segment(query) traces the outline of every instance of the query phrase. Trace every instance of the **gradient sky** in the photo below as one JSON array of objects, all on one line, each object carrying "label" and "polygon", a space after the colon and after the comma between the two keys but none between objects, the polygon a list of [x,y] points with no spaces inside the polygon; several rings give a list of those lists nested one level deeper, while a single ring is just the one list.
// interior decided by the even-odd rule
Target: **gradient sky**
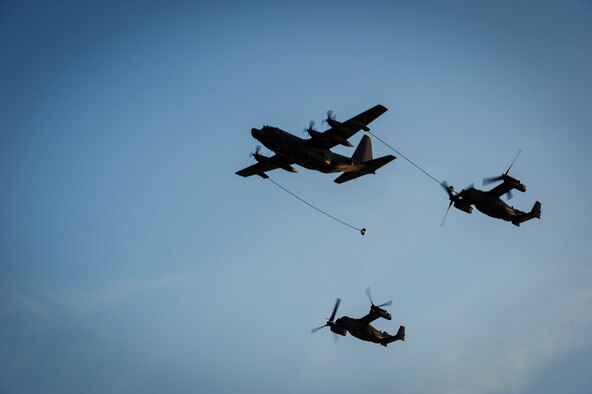
[{"label": "gradient sky", "polygon": [[[590,393],[592,356],[592,176],[592,3],[588,1],[280,2],[2,1],[0,7],[0,393],[395,393]],[[259,177],[239,178],[234,172],[254,162],[247,155],[256,147],[249,130],[269,123],[298,135],[312,118],[319,124],[328,109],[344,120],[380,102],[390,110],[371,125],[374,132],[437,177],[460,188],[505,171],[519,147],[524,150],[511,173],[527,185],[527,193],[516,192],[512,204],[525,211],[540,199],[543,217],[518,227],[479,214],[451,211],[445,228],[438,227],[449,201],[441,188],[400,157],[373,175],[341,185],[333,183],[334,176],[301,169],[299,175],[277,170],[270,174],[274,180],[348,223],[369,228],[366,237],[319,214]],[[407,340],[385,348],[346,336],[335,344],[328,330],[310,336],[310,329],[323,323],[338,296],[343,300],[338,315],[361,316],[369,309],[363,290],[370,285],[377,303],[393,298],[393,321],[378,320],[375,327],[394,333],[401,322],[407,326]],[[373,140],[375,157],[391,153],[382,143]],[[350,156],[354,150],[339,146],[334,150]]]}]

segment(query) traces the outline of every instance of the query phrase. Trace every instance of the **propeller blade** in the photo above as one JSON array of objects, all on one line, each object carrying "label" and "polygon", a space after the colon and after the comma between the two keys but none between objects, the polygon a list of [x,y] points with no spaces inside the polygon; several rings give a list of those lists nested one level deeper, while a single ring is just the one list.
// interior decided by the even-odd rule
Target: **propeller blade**
[{"label": "propeller blade", "polygon": [[256,145],[255,152],[251,152],[249,155],[249,157],[253,157],[257,155],[259,155],[259,154],[261,150],[261,145]]},{"label": "propeller blade", "polygon": [[[373,302],[371,291],[370,287],[366,287],[368,288],[365,290],[366,295],[369,300],[371,304],[371,305],[375,306]],[[380,307],[392,305],[392,300],[390,300],[376,307],[379,307],[380,309]]]},{"label": "propeller blade", "polygon": [[331,110],[328,110],[326,113],[326,117],[322,122],[322,124],[327,124],[329,119],[333,120],[335,119],[334,114],[335,113]]},{"label": "propeller blade", "polygon": [[390,300],[382,304],[378,305],[378,307],[381,307],[388,306],[392,305],[392,300]]},{"label": "propeller blade", "polygon": [[482,185],[485,186],[502,180],[503,179],[502,176],[498,176],[494,177],[489,177],[483,178]]},{"label": "propeller blade", "polygon": [[472,183],[466,188],[464,189],[467,190],[473,188],[474,188],[474,183]]},{"label": "propeller blade", "polygon": [[452,199],[455,192],[454,189],[454,187],[448,184],[446,180],[444,180],[441,184],[441,185],[447,193],[450,199]]},{"label": "propeller blade", "polygon": [[440,225],[440,227],[442,227],[444,226],[450,209],[453,204],[453,201],[451,200],[444,216],[442,221]]},{"label": "propeller blade", "polygon": [[516,154],[514,158],[509,167],[505,173],[505,175],[508,175],[512,167],[522,152],[522,149],[519,149]]},{"label": "propeller blade", "polygon": [[315,123],[315,121],[314,120],[310,120],[308,128],[304,128],[302,133],[305,134],[310,134],[310,131],[317,131],[314,129]]},{"label": "propeller blade", "polygon": [[512,190],[509,190],[507,194],[506,195],[506,200],[508,200],[508,201],[512,199],[513,198],[513,194]]},{"label": "propeller blade", "polygon": [[313,334],[322,329],[323,328],[328,326],[326,323],[325,325],[314,328],[311,330],[311,334]]},{"label": "propeller blade", "polygon": [[333,322],[334,319],[339,306],[341,301],[340,298],[337,298],[333,311],[330,317],[329,322]]},{"label": "propeller blade", "polygon": [[365,291],[367,297],[371,304],[372,305],[374,305],[371,293],[371,291],[370,287],[367,287],[367,289]]},{"label": "propeller blade", "polygon": [[511,169],[518,158],[522,152],[522,149],[519,149],[516,154],[510,165],[504,174],[500,175],[501,176],[483,178],[483,186],[485,186],[489,184],[503,180],[503,177],[508,175]]},{"label": "propeller blade", "polygon": [[334,332],[333,331],[333,335],[334,343],[337,343],[339,338],[339,335]]},{"label": "propeller blade", "polygon": [[[441,185],[446,191],[449,197],[449,204],[444,216],[440,224],[440,228],[444,226],[447,219],[447,217],[451,207],[454,203],[456,201],[460,198],[460,194],[455,191],[453,186],[449,185],[445,179],[444,181],[442,181]],[[469,188],[475,187],[473,183],[469,185]],[[462,194],[462,189],[461,192]]]}]

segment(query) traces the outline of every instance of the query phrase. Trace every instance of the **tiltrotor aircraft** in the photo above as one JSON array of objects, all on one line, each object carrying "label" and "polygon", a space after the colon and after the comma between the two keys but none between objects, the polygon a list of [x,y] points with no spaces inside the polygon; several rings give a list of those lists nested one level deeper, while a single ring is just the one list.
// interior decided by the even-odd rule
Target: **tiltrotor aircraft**
[{"label": "tiltrotor aircraft", "polygon": [[449,205],[441,225],[444,225],[449,210],[452,205],[456,208],[470,214],[472,211],[472,204],[481,212],[491,217],[508,221],[517,226],[528,220],[541,217],[541,203],[536,201],[530,212],[524,212],[508,205],[501,199],[501,195],[508,194],[508,200],[512,198],[512,190],[515,189],[525,193],[527,187],[516,179],[510,176],[509,173],[513,165],[521,152],[520,149],[506,172],[499,176],[483,179],[483,185],[501,181],[503,182],[489,191],[484,191],[475,189],[473,184],[459,192],[455,192],[453,187],[448,185],[446,181],[442,182],[442,186],[447,192],[450,200]]},{"label": "tiltrotor aircraft", "polygon": [[[389,320],[393,319],[391,314],[381,308],[392,304],[392,300],[377,306],[373,303],[371,295],[370,288],[366,288],[366,293],[371,303],[370,313],[358,319],[345,316],[339,318],[335,320],[336,313],[342,299],[337,298],[334,308],[330,317],[325,325],[311,329],[312,334],[325,327],[329,327],[332,332],[345,337],[348,332],[353,336],[362,340],[380,344],[385,347],[390,343],[400,340],[405,341],[405,328],[402,324],[395,335],[391,335],[384,331],[379,331],[370,324],[378,318],[383,318]],[[335,336],[336,340],[339,337]]]}]

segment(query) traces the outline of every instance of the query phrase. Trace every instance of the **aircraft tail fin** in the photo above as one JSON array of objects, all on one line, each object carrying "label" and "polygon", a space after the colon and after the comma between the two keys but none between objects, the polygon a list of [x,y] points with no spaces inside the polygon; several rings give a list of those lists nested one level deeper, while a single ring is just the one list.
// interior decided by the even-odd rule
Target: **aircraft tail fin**
[{"label": "aircraft tail fin", "polygon": [[541,215],[541,203],[538,201],[536,201],[532,209],[529,213],[525,213],[524,215],[520,216],[512,221],[513,225],[520,226],[520,224],[533,218],[537,218],[540,219]]},{"label": "aircraft tail fin", "polygon": [[363,162],[364,166],[361,170],[357,171],[346,172],[344,173],[333,181],[340,184],[362,176],[370,174],[373,174],[380,168],[396,158],[396,157],[392,155],[388,155],[378,158]]},{"label": "aircraft tail fin", "polygon": [[333,181],[340,184],[365,175],[372,174],[377,170],[396,158],[395,156],[391,155],[384,156],[376,159],[373,159],[371,139],[366,135],[364,135],[361,140],[352,156],[353,161],[365,165],[359,171],[350,171],[344,173]]},{"label": "aircraft tail fin", "polygon": [[541,215],[541,203],[538,201],[536,201],[530,213],[530,214],[539,219],[540,219]]},{"label": "aircraft tail fin", "polygon": [[399,340],[404,341],[405,339],[405,326],[401,325],[398,330],[396,335],[395,336],[396,339],[394,340]]},{"label": "aircraft tail fin", "polygon": [[396,334],[397,335],[391,336],[380,342],[381,345],[387,347],[388,344],[399,340],[404,341],[405,339],[405,326],[401,325],[398,330]]},{"label": "aircraft tail fin", "polygon": [[353,154],[352,159],[357,162],[365,162],[373,159],[372,150],[372,144],[370,138],[366,135],[364,135],[361,140]]}]

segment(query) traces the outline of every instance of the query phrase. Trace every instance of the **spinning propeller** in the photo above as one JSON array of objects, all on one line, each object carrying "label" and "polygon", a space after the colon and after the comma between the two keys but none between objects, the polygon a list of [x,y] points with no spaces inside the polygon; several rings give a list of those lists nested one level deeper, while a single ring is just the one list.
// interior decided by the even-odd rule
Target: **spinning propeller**
[{"label": "spinning propeller", "polygon": [[337,298],[334,308],[331,315],[326,324],[312,329],[311,334],[316,332],[325,327],[329,326],[329,327],[334,324],[333,322],[337,311],[340,304],[341,300],[340,298]]},{"label": "spinning propeller", "polygon": [[[312,329],[311,334],[315,333],[316,332],[325,327],[330,327],[334,325],[334,319],[336,315],[336,313],[340,304],[341,300],[340,298],[337,298],[336,302],[331,315],[326,324]],[[334,335],[334,339],[336,342],[338,338],[337,334],[333,333]]]},{"label": "spinning propeller", "polygon": [[331,110],[329,110],[325,113],[327,114],[326,119],[323,120],[322,124],[329,123],[329,120],[335,120],[336,118],[333,111]]},{"label": "spinning propeller", "polygon": [[379,305],[375,305],[372,298],[370,286],[365,291],[366,294],[368,298],[371,303],[372,307],[376,307],[380,308],[386,306],[392,305],[392,300],[390,300],[384,303]]},{"label": "spinning propeller", "polygon": [[251,152],[249,155],[249,157],[254,157],[256,161],[260,161],[262,159],[266,157],[260,154],[261,149],[261,145],[256,145],[255,152]]},{"label": "spinning propeller", "polygon": [[[503,181],[505,177],[509,176],[509,173],[512,167],[522,152],[522,149],[519,149],[510,165],[506,171],[506,172],[499,176],[483,178],[483,186],[493,183],[501,181]],[[509,200],[513,198],[513,194],[511,189],[507,194],[507,200]]]},{"label": "spinning propeller", "polygon": [[303,129],[302,133],[305,134],[310,134],[308,135],[315,134],[313,133],[318,131],[314,129],[315,123],[315,121],[311,120],[310,120],[308,128]]},{"label": "spinning propeller", "polygon": [[458,193],[454,192],[454,187],[448,184],[446,180],[444,180],[440,185],[444,188],[448,195],[450,201],[448,207],[441,223],[440,226],[443,227],[447,218],[448,213],[451,207],[458,198]]},{"label": "spinning propeller", "polygon": [[449,197],[449,204],[440,226],[440,227],[444,227],[447,217],[448,213],[452,205],[461,199],[461,195],[463,191],[469,189],[474,188],[474,183],[472,183],[467,187],[459,192],[455,191],[453,186],[449,185],[445,179],[441,184],[447,193]]}]

